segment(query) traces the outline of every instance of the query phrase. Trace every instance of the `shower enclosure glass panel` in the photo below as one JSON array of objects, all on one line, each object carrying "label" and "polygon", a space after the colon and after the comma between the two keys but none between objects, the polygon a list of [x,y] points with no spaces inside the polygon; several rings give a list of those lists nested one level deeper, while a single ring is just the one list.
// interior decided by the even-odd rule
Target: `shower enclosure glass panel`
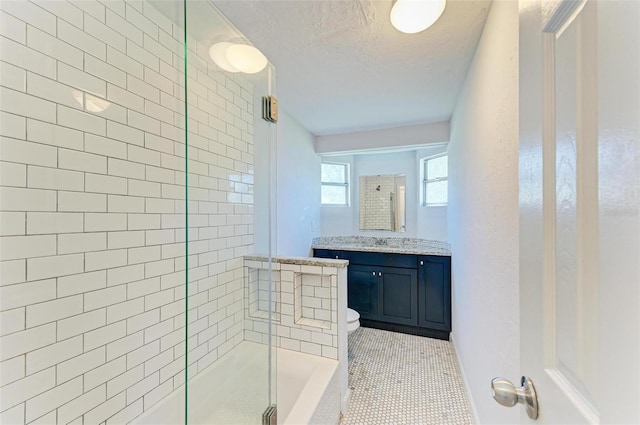
[{"label": "shower enclosure glass panel", "polygon": [[273,93],[274,70],[209,1],[188,0],[1,0],[0,5],[0,371],[0,424],[97,424],[210,424],[261,423],[264,410],[275,403],[275,355],[272,342],[279,311],[270,259],[274,231],[273,194],[275,126],[261,118],[262,97]]},{"label": "shower enclosure glass panel", "polygon": [[275,134],[275,126],[262,119],[262,97],[272,94],[274,70],[265,57],[208,1],[188,1],[186,5],[186,123],[188,144],[186,157],[187,241],[187,347],[186,424],[259,424],[268,407],[275,404],[275,353],[272,335],[278,312],[274,274],[270,261],[270,242],[273,231],[270,194]]}]

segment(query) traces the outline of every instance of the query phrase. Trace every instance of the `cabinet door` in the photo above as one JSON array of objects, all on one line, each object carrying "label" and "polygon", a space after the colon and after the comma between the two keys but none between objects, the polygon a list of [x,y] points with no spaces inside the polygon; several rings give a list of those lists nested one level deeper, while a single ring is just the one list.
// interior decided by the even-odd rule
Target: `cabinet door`
[{"label": "cabinet door", "polygon": [[348,266],[348,307],[358,312],[362,319],[379,320],[378,301],[378,283],[377,268],[369,266]]},{"label": "cabinet door", "polygon": [[418,311],[419,317],[418,326],[433,329],[447,331],[451,331],[451,268],[450,257],[432,256],[418,256],[419,281],[418,286]]},{"label": "cabinet door", "polygon": [[379,295],[380,299],[380,316],[379,320],[391,323],[416,326],[418,322],[417,307],[417,274],[415,269],[409,269],[385,267],[377,268],[380,281]]}]

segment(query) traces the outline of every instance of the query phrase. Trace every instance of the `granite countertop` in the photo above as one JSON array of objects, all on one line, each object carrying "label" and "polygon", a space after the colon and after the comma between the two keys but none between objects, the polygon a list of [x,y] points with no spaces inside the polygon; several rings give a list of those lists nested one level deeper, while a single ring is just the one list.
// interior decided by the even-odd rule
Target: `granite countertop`
[{"label": "granite countertop", "polygon": [[312,249],[322,249],[375,252],[379,252],[426,255],[451,256],[451,252],[449,243],[441,241],[411,238],[382,238],[359,236],[342,236],[338,237],[324,237],[314,238],[312,242]]},{"label": "granite countertop", "polygon": [[[316,258],[312,257],[272,257],[272,262],[274,263],[302,265],[315,266],[332,267],[343,268],[348,265],[348,261],[349,260]],[[268,256],[262,255],[248,255],[243,258],[249,260],[266,262],[268,260]]]}]

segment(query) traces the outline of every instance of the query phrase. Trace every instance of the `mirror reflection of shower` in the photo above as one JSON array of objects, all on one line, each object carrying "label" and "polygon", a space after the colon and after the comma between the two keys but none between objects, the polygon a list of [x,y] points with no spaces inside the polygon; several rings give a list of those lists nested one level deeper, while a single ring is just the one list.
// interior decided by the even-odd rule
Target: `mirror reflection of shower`
[{"label": "mirror reflection of shower", "polygon": [[381,230],[397,232],[405,232],[406,228],[406,214],[405,210],[406,200],[406,178],[404,174],[392,175],[360,176],[360,214],[359,216],[360,230]]}]

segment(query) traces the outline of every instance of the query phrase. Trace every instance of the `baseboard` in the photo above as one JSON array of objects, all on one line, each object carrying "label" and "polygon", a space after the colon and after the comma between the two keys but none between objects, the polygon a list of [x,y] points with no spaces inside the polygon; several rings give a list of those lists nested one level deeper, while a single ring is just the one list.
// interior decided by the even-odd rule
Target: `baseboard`
[{"label": "baseboard", "polygon": [[346,416],[348,411],[348,409],[350,402],[351,391],[350,388],[347,388],[346,392],[343,399],[341,401],[341,414],[342,416]]},{"label": "baseboard", "polygon": [[444,331],[440,330],[423,328],[412,325],[403,325],[377,321],[361,318],[360,320],[361,326],[390,331],[428,337],[443,340],[449,340],[449,331]]},{"label": "baseboard", "polygon": [[450,335],[450,341],[453,347],[456,359],[458,366],[464,385],[471,412],[472,420],[472,424],[480,424],[478,414],[476,407],[465,372],[464,368],[462,367],[462,363],[457,349],[453,332]]}]

